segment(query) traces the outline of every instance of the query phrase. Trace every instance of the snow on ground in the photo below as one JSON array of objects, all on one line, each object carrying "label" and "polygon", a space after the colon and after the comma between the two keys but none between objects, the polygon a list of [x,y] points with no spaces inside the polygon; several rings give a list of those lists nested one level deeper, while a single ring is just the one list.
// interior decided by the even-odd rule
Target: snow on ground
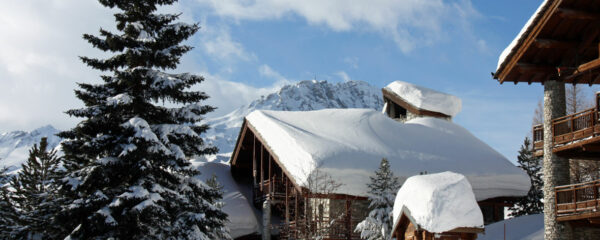
[{"label": "snow on ground", "polygon": [[398,192],[396,196],[393,212],[394,226],[398,224],[401,214],[405,214],[410,218],[414,219],[415,223],[420,227],[432,233],[440,233],[462,227],[469,228],[483,228],[484,224],[482,213],[476,201],[469,182],[463,175],[451,172],[436,173],[438,174],[419,175],[408,178]]},{"label": "snow on ground", "polygon": [[[543,214],[536,214],[534,215],[523,216],[502,221],[486,226],[484,235],[479,233],[478,240],[500,240],[504,239],[511,240],[544,240],[544,233]],[[506,224],[506,238],[504,235],[504,227]]]},{"label": "snow on ground", "polygon": [[193,161],[194,165],[198,167],[198,169],[201,173],[200,178],[205,181],[212,177],[213,173],[216,175],[218,183],[223,186],[223,201],[225,204],[223,211],[228,214],[229,223],[227,225],[231,232],[231,236],[234,238],[243,236],[255,233],[259,233],[260,229],[260,219],[256,209],[251,205],[251,201],[248,199],[247,195],[243,194],[244,189],[235,182],[231,175],[230,168],[228,164],[212,162],[203,162]]},{"label": "snow on ground", "polygon": [[497,70],[502,66],[509,54],[510,55],[515,49],[514,49],[521,40],[522,42],[521,38],[526,34],[524,33],[531,31],[530,29],[535,19],[542,16],[541,15],[542,10],[546,7],[549,2],[548,0],[544,0],[542,4],[540,5],[536,11],[530,18],[512,42],[503,51],[500,56],[499,59],[497,66]]},{"label": "snow on ground", "polygon": [[351,195],[366,196],[369,178],[377,168],[382,158],[387,158],[395,175],[400,177],[402,181],[421,172],[434,173],[448,171],[460,173],[466,176],[472,185],[477,201],[500,196],[523,196],[527,194],[530,184],[528,176],[504,157],[463,128],[451,122],[433,118],[416,118],[404,124],[395,121],[376,111],[367,109],[326,109],[324,110],[299,112],[269,111],[254,111],[246,117],[248,124],[253,127],[272,150],[285,169],[291,174],[294,181],[300,185],[305,185],[307,176],[315,170],[317,166],[324,172],[343,184],[337,192]]},{"label": "snow on ground", "polygon": [[430,89],[413,84],[401,81],[395,81],[386,86],[385,89],[389,90],[410,104],[418,108],[431,111],[442,113],[453,117],[461,111],[462,104],[461,99],[455,96]]}]

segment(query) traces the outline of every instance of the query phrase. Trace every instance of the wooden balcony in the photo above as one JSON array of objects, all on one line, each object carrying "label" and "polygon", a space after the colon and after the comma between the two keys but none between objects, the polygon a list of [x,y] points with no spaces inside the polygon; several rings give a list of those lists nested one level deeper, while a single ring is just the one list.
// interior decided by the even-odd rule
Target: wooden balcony
[{"label": "wooden balcony", "polygon": [[589,223],[596,224],[600,223],[600,198],[599,196],[600,180],[595,180],[597,181],[555,187],[556,201],[557,221],[572,221],[585,220]]},{"label": "wooden balcony", "polygon": [[266,200],[269,195],[273,204],[284,202],[286,197],[286,189],[285,180],[280,177],[273,176],[272,178],[263,181],[253,188],[253,197],[255,205],[259,207],[263,205],[261,204]]},{"label": "wooden balcony", "polygon": [[[558,118],[552,120],[553,146],[553,152],[560,156],[568,158],[591,159],[600,160],[600,125],[597,108],[593,108],[584,111]],[[533,148],[536,156],[543,156],[543,130],[542,125],[537,125],[533,127]]]}]

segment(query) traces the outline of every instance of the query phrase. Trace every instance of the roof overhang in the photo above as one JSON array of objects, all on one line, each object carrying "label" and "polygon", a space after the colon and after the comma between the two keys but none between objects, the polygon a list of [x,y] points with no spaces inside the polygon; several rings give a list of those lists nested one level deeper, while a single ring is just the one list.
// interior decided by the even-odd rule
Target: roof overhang
[{"label": "roof overhang", "polygon": [[600,83],[600,53],[599,49],[600,37],[600,1],[556,0],[545,0],[536,13],[524,28],[522,32],[506,50],[506,55],[501,57],[496,71],[492,76],[501,83],[508,82],[525,82],[529,84],[536,82],[543,83],[548,80],[558,80],[563,82],[577,84],[582,83],[591,84]]}]

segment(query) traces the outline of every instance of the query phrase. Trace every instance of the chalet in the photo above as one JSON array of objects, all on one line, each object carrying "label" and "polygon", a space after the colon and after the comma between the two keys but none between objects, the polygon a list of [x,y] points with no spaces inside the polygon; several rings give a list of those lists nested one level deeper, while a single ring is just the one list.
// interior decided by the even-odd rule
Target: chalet
[{"label": "chalet", "polygon": [[[530,184],[528,176],[504,157],[463,128],[447,120],[456,113],[438,117],[417,117],[400,123],[379,112],[366,109],[325,109],[325,110],[301,112],[269,111],[258,110],[251,113],[245,118],[230,162],[232,175],[239,184],[251,186],[253,204],[262,210],[264,221],[274,228],[265,228],[263,232],[269,231],[283,239],[306,239],[318,234],[326,239],[358,239],[360,234],[354,233],[355,225],[366,217],[368,205],[366,185],[382,158],[388,159],[395,174],[403,179],[425,172],[433,173],[451,171],[463,174],[472,183],[472,188],[487,223],[498,221],[503,218],[503,208],[515,198],[527,194]],[[388,104],[396,103],[393,98],[388,98]],[[424,105],[413,105],[422,109]],[[429,97],[425,93],[421,98]]]},{"label": "chalet", "polygon": [[395,202],[393,214],[394,224],[391,237],[400,240],[472,240],[476,239],[478,233],[484,232],[483,221],[483,216],[478,206],[468,181],[463,175],[451,172],[444,172],[430,175],[419,175],[408,178],[398,192]]},{"label": "chalet", "polygon": [[461,99],[455,96],[405,82],[399,81],[395,81],[383,88],[382,92],[384,100],[384,112],[390,117],[396,120],[403,122],[420,117],[434,117],[449,120],[461,111]]},{"label": "chalet", "polygon": [[545,239],[558,239],[564,236],[574,236],[582,239],[586,237],[576,235],[583,233],[600,234],[600,197],[598,193],[600,182],[594,181],[579,183],[570,179],[570,161],[589,160],[600,160],[600,133],[598,104],[593,108],[566,116],[565,95],[565,84],[586,84],[591,86],[600,83],[600,1],[582,0],[544,0],[517,36],[502,53],[493,77],[501,83],[541,83],[544,87],[544,124],[533,127],[534,144],[537,155],[543,155]]}]

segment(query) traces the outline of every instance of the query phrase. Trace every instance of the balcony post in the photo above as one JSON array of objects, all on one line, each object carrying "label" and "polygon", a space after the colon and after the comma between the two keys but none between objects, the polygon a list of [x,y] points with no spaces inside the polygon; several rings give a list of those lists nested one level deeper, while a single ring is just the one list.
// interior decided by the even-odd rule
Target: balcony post
[{"label": "balcony post", "polygon": [[544,81],[544,145],[543,168],[543,178],[544,184],[543,188],[544,194],[544,212],[545,240],[552,240],[567,239],[571,234],[570,225],[557,222],[557,211],[555,187],[562,185],[570,184],[570,172],[568,159],[561,158],[552,152],[554,138],[553,123],[553,119],[566,115],[565,87],[564,83],[554,80]]}]

